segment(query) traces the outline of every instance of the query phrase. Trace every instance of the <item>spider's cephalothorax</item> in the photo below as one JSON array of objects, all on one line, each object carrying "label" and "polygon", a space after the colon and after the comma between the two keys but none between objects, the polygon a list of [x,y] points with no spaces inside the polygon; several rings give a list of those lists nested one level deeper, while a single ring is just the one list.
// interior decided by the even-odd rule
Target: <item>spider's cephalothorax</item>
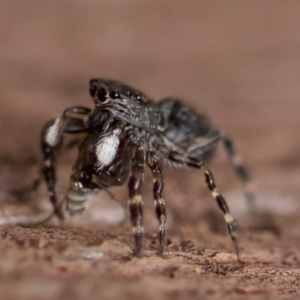
[{"label": "spider's cephalothorax", "polygon": [[54,161],[55,149],[60,145],[65,134],[86,133],[79,147],[79,155],[71,176],[71,183],[66,195],[66,210],[72,214],[83,211],[89,201],[98,190],[124,184],[128,178],[130,216],[135,242],[135,255],[141,255],[143,231],[141,186],[146,164],[151,170],[154,178],[153,185],[153,191],[155,211],[159,222],[159,245],[158,254],[162,254],[164,250],[164,245],[166,221],[165,202],[162,197],[163,181],[161,162],[165,161],[172,166],[181,167],[191,167],[203,170],[206,182],[224,215],[232,241],[236,240],[233,224],[233,219],[229,212],[226,202],[216,187],[212,174],[203,162],[212,154],[217,142],[222,141],[240,177],[245,181],[249,180],[248,173],[236,153],[230,140],[225,134],[214,127],[206,115],[197,113],[179,100],[168,98],[155,103],[139,91],[117,81],[98,79],[91,79],[90,84],[90,94],[95,104],[94,110],[79,106],[66,109],[60,116],[48,122],[43,129],[41,142],[44,155],[44,174],[48,188],[49,196],[57,216],[63,220],[63,214],[59,206],[55,193],[55,172]]}]

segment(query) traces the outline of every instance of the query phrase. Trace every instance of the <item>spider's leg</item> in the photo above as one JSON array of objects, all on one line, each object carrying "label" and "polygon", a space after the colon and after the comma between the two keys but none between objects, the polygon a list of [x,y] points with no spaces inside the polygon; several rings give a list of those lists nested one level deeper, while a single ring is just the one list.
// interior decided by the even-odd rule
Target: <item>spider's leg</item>
[{"label": "spider's leg", "polygon": [[231,139],[226,135],[224,135],[222,140],[229,157],[232,162],[238,175],[241,179],[242,181],[247,182],[250,180],[250,176],[248,171],[245,165],[244,164],[242,159],[235,149],[235,148]]},{"label": "spider's leg", "polygon": [[129,192],[129,206],[130,218],[133,228],[133,232],[135,244],[134,256],[141,256],[142,246],[143,234],[144,230],[142,222],[143,216],[142,207],[141,186],[144,172],[145,156],[145,151],[142,149],[137,151],[137,153],[132,162],[131,176],[130,176],[128,184]]},{"label": "spider's leg", "polygon": [[225,221],[227,225],[228,231],[233,242],[237,256],[238,256],[239,251],[236,238],[237,238],[234,223],[234,217],[230,214],[228,206],[225,199],[219,191],[215,183],[215,181],[211,172],[205,164],[201,161],[197,159],[189,157],[184,156],[177,153],[170,153],[168,158],[173,162],[180,165],[191,167],[203,170],[205,178],[206,183],[211,192],[212,195],[215,199],[219,207],[223,214]]},{"label": "spider's leg", "polygon": [[244,163],[243,164],[243,160],[236,150],[232,141],[225,133],[222,133],[222,140],[227,153],[235,169],[237,174],[242,181],[246,184],[246,197],[250,208],[253,209],[254,207],[254,194],[250,187],[250,184],[251,178],[247,169]]},{"label": "spider's leg", "polygon": [[80,187],[82,188],[77,188],[73,186],[70,187],[65,197],[63,202],[66,201],[66,209],[67,211],[71,216],[81,214],[85,211],[86,208],[89,204],[94,196],[96,195],[97,191],[84,186]]},{"label": "spider's leg", "polygon": [[41,146],[44,157],[43,172],[45,180],[47,185],[49,198],[53,206],[56,216],[63,222],[64,217],[59,209],[57,200],[55,192],[56,174],[55,169],[55,150],[61,145],[64,133],[79,133],[86,132],[87,128],[83,121],[79,121],[79,118],[72,117],[72,114],[83,115],[89,114],[91,110],[87,108],[83,107],[73,107],[64,111],[61,116],[51,120],[46,123],[42,131],[41,138]]},{"label": "spider's leg", "polygon": [[205,178],[207,185],[210,190],[212,195],[215,199],[216,200],[219,207],[223,214],[225,221],[227,224],[228,231],[234,244],[236,252],[238,256],[238,247],[236,241],[236,235],[233,216],[230,214],[228,206],[225,199],[222,195],[218,190],[216,186],[215,181],[211,172],[205,165],[201,165],[204,172]]},{"label": "spider's leg", "polygon": [[158,238],[159,242],[158,255],[162,255],[164,251],[165,241],[166,219],[165,202],[162,197],[163,185],[163,181],[162,168],[159,159],[156,155],[152,153],[148,153],[147,161],[148,165],[152,172],[154,178],[153,183],[153,188],[154,206],[155,210],[159,223],[159,233]]}]

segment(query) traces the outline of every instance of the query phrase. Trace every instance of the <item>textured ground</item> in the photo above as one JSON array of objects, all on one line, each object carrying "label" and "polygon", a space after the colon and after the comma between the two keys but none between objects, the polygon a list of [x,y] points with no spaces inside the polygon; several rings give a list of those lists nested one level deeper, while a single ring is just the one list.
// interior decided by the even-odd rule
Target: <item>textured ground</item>
[{"label": "textured ground", "polygon": [[[290,299],[299,297],[300,265],[300,203],[300,167],[299,111],[300,107],[300,69],[299,2],[230,1],[225,3],[206,1],[97,1],[59,0],[45,1],[0,0],[0,203],[1,207],[0,224],[0,291],[1,299],[128,299],[198,299],[204,297],[215,299],[265,299],[279,297]],[[25,191],[39,175],[40,154],[38,140],[42,124],[66,107],[76,104],[91,106],[87,91],[87,84],[90,77],[106,77],[124,81],[137,87],[156,100],[171,94],[180,97],[200,111],[203,107],[217,124],[231,134],[251,171],[257,196],[258,216],[250,213],[242,193],[243,185],[237,180],[221,146],[211,165],[220,188],[224,193],[240,227],[241,262],[237,262],[230,239],[226,233],[222,218],[201,177],[197,172],[165,171],[165,196],[169,210],[168,246],[164,258],[155,256],[155,233],[157,225],[153,215],[150,175],[143,189],[146,232],[144,258],[137,259],[130,255],[133,244],[125,211],[127,193],[125,187],[111,190],[117,202],[105,193],[101,193],[84,216],[69,220],[65,228],[57,227],[55,221],[44,227],[23,227],[10,225],[18,221],[25,221],[29,218],[41,219],[51,211],[43,184],[33,193]],[[63,197],[75,152],[69,151],[60,160],[59,195]]]}]

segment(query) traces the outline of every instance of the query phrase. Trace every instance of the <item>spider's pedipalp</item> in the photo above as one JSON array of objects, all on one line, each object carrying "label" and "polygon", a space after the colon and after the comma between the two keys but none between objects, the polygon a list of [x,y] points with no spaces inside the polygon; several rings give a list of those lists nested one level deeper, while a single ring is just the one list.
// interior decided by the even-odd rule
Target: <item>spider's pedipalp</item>
[{"label": "spider's pedipalp", "polygon": [[64,220],[64,216],[59,208],[59,206],[55,191],[56,178],[55,161],[55,151],[61,144],[65,133],[79,133],[86,132],[87,128],[83,122],[81,126],[78,126],[79,122],[71,115],[74,114],[85,115],[90,113],[90,109],[82,107],[73,107],[68,109],[63,112],[62,116],[56,118],[46,123],[42,131],[41,140],[41,146],[44,157],[43,171],[48,190],[48,195],[51,203],[52,203],[55,215],[59,218],[60,222]]}]

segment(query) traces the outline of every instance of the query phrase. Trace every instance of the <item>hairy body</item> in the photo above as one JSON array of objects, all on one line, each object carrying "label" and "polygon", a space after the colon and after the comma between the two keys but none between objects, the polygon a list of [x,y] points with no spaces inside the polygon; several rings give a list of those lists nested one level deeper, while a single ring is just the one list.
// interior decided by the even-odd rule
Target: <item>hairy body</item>
[{"label": "hairy body", "polygon": [[116,81],[99,79],[91,79],[90,84],[90,93],[95,105],[94,110],[84,107],[72,107],[65,110],[61,116],[50,121],[46,124],[42,132],[41,144],[44,155],[44,174],[48,188],[49,198],[53,205],[55,213],[62,220],[64,216],[60,209],[55,192],[55,168],[54,163],[55,151],[60,145],[65,134],[87,133],[79,147],[79,154],[71,176],[71,183],[66,195],[66,207],[68,212],[72,214],[82,212],[95,193],[100,190],[123,184],[128,180],[130,217],[133,228],[135,243],[134,255],[141,255],[143,231],[141,185],[146,165],[151,169],[153,176],[153,192],[155,212],[159,221],[159,243],[158,254],[162,256],[164,249],[166,219],[165,202],[162,196],[163,184],[162,160],[173,167],[189,167],[203,170],[206,182],[224,216],[231,238],[235,241],[234,223],[225,200],[216,187],[212,174],[204,163],[213,153],[217,142],[222,140],[239,176],[244,182],[249,180],[248,174],[240,159],[237,155],[229,138],[221,131],[214,127],[209,118],[204,114],[199,114],[179,100],[172,98],[167,98],[155,103],[138,90]]}]

